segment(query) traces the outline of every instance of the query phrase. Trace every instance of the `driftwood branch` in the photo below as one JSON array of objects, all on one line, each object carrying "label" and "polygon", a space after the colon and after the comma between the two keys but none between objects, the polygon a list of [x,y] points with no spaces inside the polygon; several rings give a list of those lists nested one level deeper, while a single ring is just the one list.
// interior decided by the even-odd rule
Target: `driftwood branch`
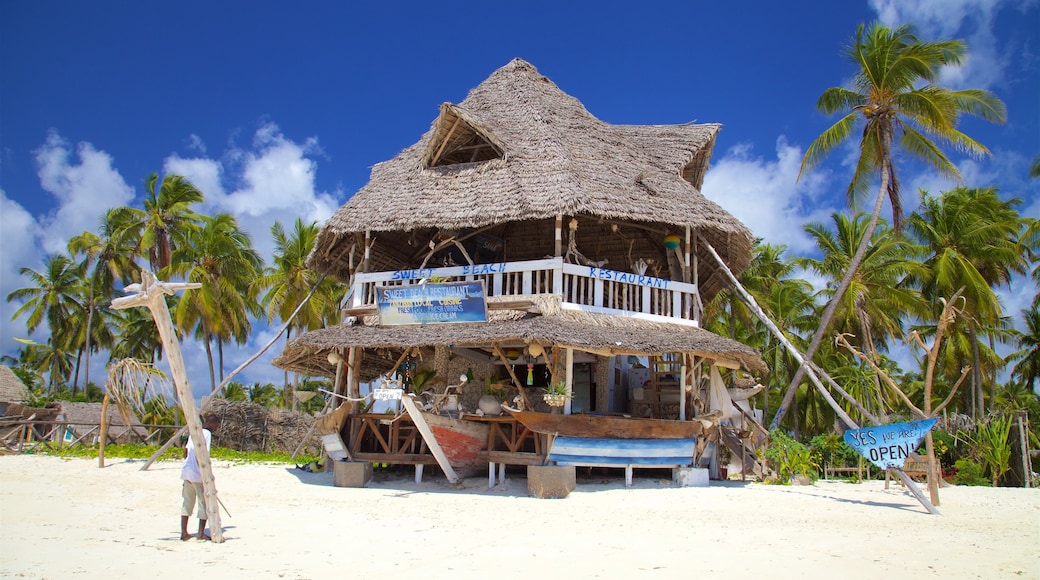
[{"label": "driftwood branch", "polygon": [[921,419],[927,418],[925,412],[918,408],[889,376],[869,357],[851,345],[847,338],[848,334],[837,334],[835,340],[837,345],[849,351],[856,357],[862,360],[868,364],[882,380],[882,382],[896,392],[906,405]]}]

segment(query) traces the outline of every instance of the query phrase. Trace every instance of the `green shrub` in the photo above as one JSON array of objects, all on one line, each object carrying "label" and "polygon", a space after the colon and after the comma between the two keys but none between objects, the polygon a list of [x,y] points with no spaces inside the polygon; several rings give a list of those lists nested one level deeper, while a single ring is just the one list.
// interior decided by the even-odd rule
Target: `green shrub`
[{"label": "green shrub", "polygon": [[982,466],[967,459],[961,459],[956,461],[954,468],[956,472],[952,478],[952,482],[957,485],[976,486],[990,486],[990,481],[984,475]]},{"label": "green shrub", "polygon": [[991,475],[993,486],[997,486],[1001,477],[1010,469],[1011,449],[1011,443],[1009,438],[1011,422],[1010,416],[992,418],[988,423],[980,423],[975,436],[965,432],[966,437],[971,441],[974,455],[980,459]]},{"label": "green shrub", "polygon": [[775,464],[778,475],[776,483],[785,484],[790,482],[792,478],[799,475],[807,478],[812,481],[818,480],[819,459],[810,448],[794,439],[782,431],[778,429],[772,431],[770,435],[771,439],[770,445],[764,450],[764,456]]}]

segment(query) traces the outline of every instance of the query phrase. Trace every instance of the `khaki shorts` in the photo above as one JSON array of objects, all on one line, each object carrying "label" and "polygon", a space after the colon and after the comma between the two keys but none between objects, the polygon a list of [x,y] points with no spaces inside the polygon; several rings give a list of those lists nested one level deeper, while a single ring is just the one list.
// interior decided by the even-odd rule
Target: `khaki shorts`
[{"label": "khaki shorts", "polygon": [[203,484],[200,482],[191,482],[184,480],[182,488],[182,497],[183,501],[182,506],[181,515],[186,517],[191,516],[193,509],[197,503],[197,515],[198,519],[203,520],[207,519]]}]

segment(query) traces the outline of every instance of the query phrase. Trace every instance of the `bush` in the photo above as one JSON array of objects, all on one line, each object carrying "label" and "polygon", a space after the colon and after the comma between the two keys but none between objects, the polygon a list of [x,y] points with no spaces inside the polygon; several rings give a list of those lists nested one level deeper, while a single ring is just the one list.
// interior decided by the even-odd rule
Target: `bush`
[{"label": "bush", "polygon": [[984,476],[984,471],[982,466],[967,459],[960,459],[954,464],[955,473],[952,478],[952,482],[957,485],[976,486],[990,486],[992,482]]},{"label": "bush", "polygon": [[771,443],[764,451],[764,456],[774,462],[778,474],[777,483],[788,484],[794,476],[803,476],[814,482],[818,478],[819,460],[811,449],[780,430],[775,430],[770,433]]}]

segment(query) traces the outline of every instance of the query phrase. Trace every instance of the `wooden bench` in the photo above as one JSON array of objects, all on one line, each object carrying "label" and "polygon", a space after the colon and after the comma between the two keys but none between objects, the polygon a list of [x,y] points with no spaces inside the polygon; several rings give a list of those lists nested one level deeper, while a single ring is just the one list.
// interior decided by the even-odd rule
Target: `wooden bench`
[{"label": "wooden bench", "polygon": [[839,467],[829,466],[824,468],[824,480],[829,479],[835,475],[848,475],[846,476],[856,475],[857,479],[861,481],[864,480],[864,472],[868,479],[871,477],[869,465],[864,465],[864,460],[860,458],[857,466],[851,467],[847,467],[843,466]]},{"label": "wooden bench", "polygon": [[[911,480],[918,481],[917,477],[922,481],[927,481],[928,469],[928,463],[926,458],[922,456],[919,461],[912,456],[906,460],[902,469]],[[940,460],[936,457],[936,468],[940,485],[944,484],[942,476],[942,466]],[[889,480],[893,479],[890,471],[886,469],[885,476],[885,489],[889,489]],[[894,478],[901,485],[903,485],[902,479]]]},{"label": "wooden bench", "polygon": [[634,467],[649,468],[661,468],[691,466],[697,439],[609,439],[569,437],[557,436],[551,444],[548,460],[558,465],[573,466],[625,468],[626,487],[632,486],[632,472]]}]

